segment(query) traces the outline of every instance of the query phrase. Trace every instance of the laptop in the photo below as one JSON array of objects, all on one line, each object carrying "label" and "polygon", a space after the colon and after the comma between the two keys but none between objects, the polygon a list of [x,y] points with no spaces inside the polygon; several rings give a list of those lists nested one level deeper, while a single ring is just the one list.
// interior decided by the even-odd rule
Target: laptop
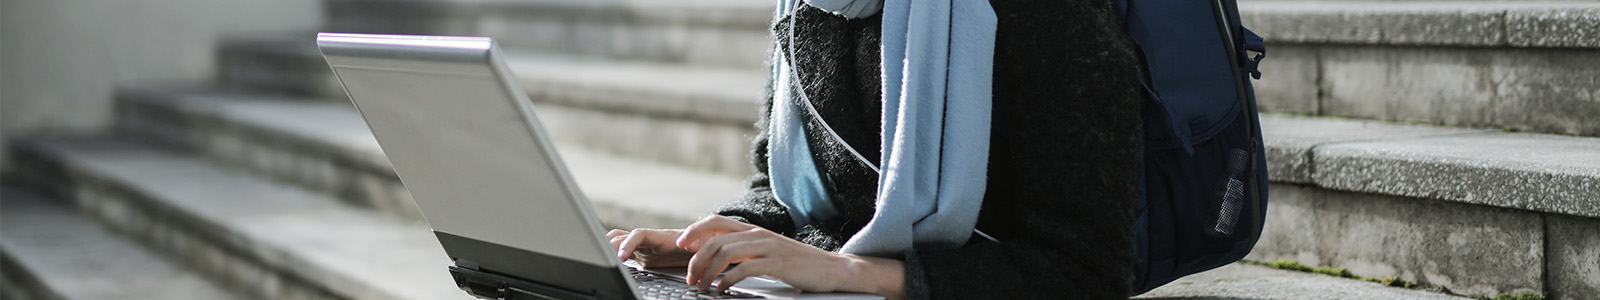
[{"label": "laptop", "polygon": [[777,281],[761,277],[743,281],[726,294],[701,293],[684,283],[683,269],[645,270],[617,258],[590,204],[569,174],[523,90],[515,82],[494,40],[486,37],[433,36],[318,33],[318,46],[404,183],[453,265],[447,267],[457,286],[475,297],[497,299],[674,299],[773,298],[882,299],[870,294],[806,293]]}]

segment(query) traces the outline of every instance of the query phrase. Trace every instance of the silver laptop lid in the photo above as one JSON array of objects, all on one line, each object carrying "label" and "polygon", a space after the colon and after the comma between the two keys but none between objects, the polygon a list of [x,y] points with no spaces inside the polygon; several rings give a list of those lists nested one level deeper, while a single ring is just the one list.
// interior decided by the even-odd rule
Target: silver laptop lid
[{"label": "silver laptop lid", "polygon": [[608,243],[602,240],[602,228],[549,141],[528,100],[506,68],[499,49],[490,38],[319,33],[318,46],[371,129],[424,216],[452,258],[469,260],[498,271],[535,280],[554,277],[580,277],[566,269],[597,267],[618,272],[621,265]]}]

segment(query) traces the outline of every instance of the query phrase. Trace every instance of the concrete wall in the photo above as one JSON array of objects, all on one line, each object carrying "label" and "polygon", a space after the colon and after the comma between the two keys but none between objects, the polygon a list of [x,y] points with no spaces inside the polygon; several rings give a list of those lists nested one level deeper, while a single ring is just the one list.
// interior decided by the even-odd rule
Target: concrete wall
[{"label": "concrete wall", "polygon": [[[22,137],[46,135],[90,134],[107,130],[112,114],[111,90],[116,84],[130,82],[204,80],[211,75],[214,63],[214,46],[219,37],[253,32],[315,29],[320,27],[322,6],[320,0],[2,0],[0,4],[0,137],[7,141]],[[10,168],[0,161],[0,170]],[[0,149],[1,158],[7,150]]]}]

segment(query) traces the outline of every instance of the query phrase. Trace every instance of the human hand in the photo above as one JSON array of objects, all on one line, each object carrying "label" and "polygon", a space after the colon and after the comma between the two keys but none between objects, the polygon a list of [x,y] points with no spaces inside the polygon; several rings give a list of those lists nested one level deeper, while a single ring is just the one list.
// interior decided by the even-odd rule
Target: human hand
[{"label": "human hand", "polygon": [[[717,289],[723,291],[745,279],[756,276],[768,276],[805,291],[818,292],[844,291],[873,293],[894,298],[903,298],[903,265],[900,261],[829,252],[794,240],[762,228],[718,216],[710,216],[688,227],[680,236],[677,245],[695,253],[689,262],[687,282],[703,290],[709,289],[720,273],[727,271]],[[733,264],[740,265],[728,269]]]},{"label": "human hand", "polygon": [[686,266],[693,253],[677,246],[675,242],[683,231],[672,229],[636,229],[628,231],[614,229],[607,233],[607,237],[610,242],[617,250],[618,258],[624,260],[633,259],[643,267],[677,267]]}]

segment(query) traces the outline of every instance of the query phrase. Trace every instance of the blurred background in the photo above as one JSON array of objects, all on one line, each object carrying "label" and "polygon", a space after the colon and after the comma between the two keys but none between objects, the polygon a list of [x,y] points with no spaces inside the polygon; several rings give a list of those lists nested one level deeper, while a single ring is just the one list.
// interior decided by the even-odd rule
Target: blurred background
[{"label": "blurred background", "polygon": [[[684,226],[738,195],[750,170],[747,152],[764,91],[771,0],[2,0],[0,6],[0,178],[0,294],[7,299],[467,299],[446,275],[447,260],[371,135],[314,47],[316,31],[493,36],[507,52],[508,61],[604,224],[616,228]],[[1268,50],[1256,86],[1272,181],[1267,229],[1247,261],[1181,280],[1142,297],[1206,299],[1538,299],[1600,299],[1600,3],[1509,1],[1328,1],[1242,0],[1242,23],[1267,38]]]}]

